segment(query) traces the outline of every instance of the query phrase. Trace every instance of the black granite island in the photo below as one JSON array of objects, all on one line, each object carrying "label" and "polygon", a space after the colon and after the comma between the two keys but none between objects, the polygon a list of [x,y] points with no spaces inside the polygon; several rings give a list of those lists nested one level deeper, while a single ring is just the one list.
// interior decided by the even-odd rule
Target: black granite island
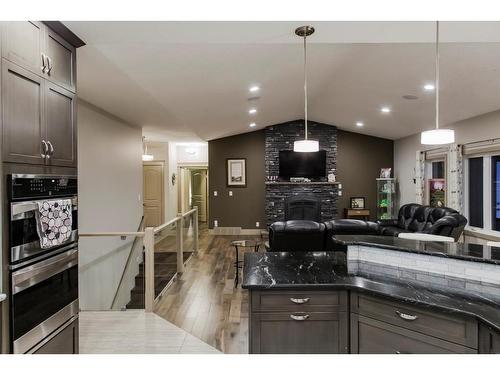
[{"label": "black granite island", "polygon": [[373,264],[349,256],[342,252],[300,252],[293,253],[279,252],[245,253],[243,282],[242,287],[250,291],[249,348],[250,353],[467,353],[500,353],[500,287],[495,292],[489,284],[486,292],[457,287],[453,283],[445,284],[431,277],[421,278],[411,274],[408,268],[400,269],[385,265],[375,270]]}]

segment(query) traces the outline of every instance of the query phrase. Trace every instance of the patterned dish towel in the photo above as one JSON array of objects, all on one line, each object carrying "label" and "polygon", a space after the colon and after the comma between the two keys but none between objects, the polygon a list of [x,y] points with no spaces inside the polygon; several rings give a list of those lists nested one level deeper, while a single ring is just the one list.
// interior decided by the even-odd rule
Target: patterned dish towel
[{"label": "patterned dish towel", "polygon": [[65,199],[59,200],[38,201],[38,209],[36,217],[38,234],[40,239],[41,248],[45,249],[60,245],[70,238],[72,227],[72,203],[70,199]]}]

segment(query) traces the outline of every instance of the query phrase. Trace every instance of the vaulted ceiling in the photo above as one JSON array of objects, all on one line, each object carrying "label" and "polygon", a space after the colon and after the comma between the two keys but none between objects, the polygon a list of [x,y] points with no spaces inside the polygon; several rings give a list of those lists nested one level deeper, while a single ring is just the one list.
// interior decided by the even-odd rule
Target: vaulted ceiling
[{"label": "vaulted ceiling", "polygon": [[[78,91],[80,97],[143,128],[148,137],[158,140],[169,139],[189,141],[210,139],[250,131],[249,124],[254,121],[258,128],[303,117],[302,41],[294,35],[294,29],[303,24],[312,24],[317,32],[308,40],[309,116],[311,120],[335,125],[342,129],[388,138],[395,139],[432,127],[434,116],[434,92],[424,90],[423,85],[434,81],[435,25],[431,22],[96,22],[77,21],[64,23],[88,44],[78,50]],[[441,27],[441,119],[446,124],[500,109],[500,22],[442,22]],[[261,89],[256,93],[249,93],[248,88],[257,84]],[[389,106],[393,112],[386,114],[380,112],[382,106]],[[249,108],[257,108],[256,115],[248,115]],[[417,96],[413,100],[403,99],[404,95]],[[357,120],[365,123],[362,128],[356,127]]]}]

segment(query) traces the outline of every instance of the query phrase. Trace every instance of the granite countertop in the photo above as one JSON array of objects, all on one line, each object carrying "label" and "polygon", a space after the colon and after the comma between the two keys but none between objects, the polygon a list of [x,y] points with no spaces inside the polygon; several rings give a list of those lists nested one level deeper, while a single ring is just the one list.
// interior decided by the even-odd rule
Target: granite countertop
[{"label": "granite countertop", "polygon": [[472,316],[500,330],[500,299],[496,299],[473,292],[464,292],[428,283],[403,280],[397,280],[393,278],[360,274],[350,274],[345,254],[338,252],[267,252],[265,253],[245,253],[244,258],[243,280],[242,287],[246,289],[268,290],[273,289],[343,289],[354,290],[386,297],[418,305],[429,306],[443,310],[457,312]]},{"label": "granite countertop", "polygon": [[431,255],[467,260],[472,261],[497,264],[500,265],[500,247],[490,247],[482,244],[464,243],[457,243],[453,242],[449,243],[439,242],[419,241],[389,236],[359,235],[335,235],[332,241],[344,245],[358,245],[410,252]]}]

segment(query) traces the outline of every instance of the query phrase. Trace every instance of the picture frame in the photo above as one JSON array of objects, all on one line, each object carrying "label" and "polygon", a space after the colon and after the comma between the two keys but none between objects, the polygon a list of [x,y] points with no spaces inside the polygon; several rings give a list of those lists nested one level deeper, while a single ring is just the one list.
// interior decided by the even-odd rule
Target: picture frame
[{"label": "picture frame", "polygon": [[226,169],[227,187],[246,187],[247,185],[246,162],[246,158],[227,158],[226,161]]},{"label": "picture frame", "polygon": [[351,197],[350,200],[350,208],[353,209],[365,209],[366,205],[366,202],[365,197]]}]

